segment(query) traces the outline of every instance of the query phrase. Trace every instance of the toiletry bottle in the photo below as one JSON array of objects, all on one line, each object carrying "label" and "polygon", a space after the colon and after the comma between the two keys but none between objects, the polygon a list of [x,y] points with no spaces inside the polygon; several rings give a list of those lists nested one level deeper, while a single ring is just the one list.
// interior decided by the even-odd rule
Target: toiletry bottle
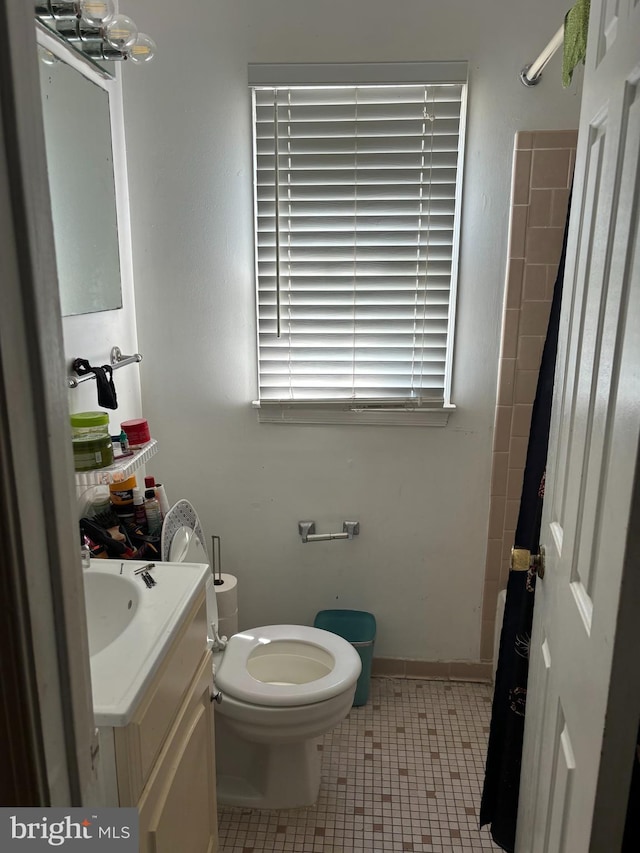
[{"label": "toiletry bottle", "polygon": [[129,440],[126,432],[122,429],[119,437],[119,441],[121,446],[121,453],[124,455],[128,455],[130,451]]},{"label": "toiletry bottle", "polygon": [[159,536],[162,528],[162,521],[159,503],[155,497],[155,493],[153,488],[148,488],[145,492],[145,499],[144,506],[146,517],[149,536]]},{"label": "toiletry bottle", "polygon": [[134,490],[137,485],[136,477],[133,475],[127,479],[115,482],[109,484],[111,506],[120,519],[124,521],[132,521],[134,518]]},{"label": "toiletry bottle", "polygon": [[155,491],[156,497],[159,502],[162,515],[164,518],[170,510],[170,507],[166,493],[165,488],[163,484],[155,484]]},{"label": "toiletry bottle", "polygon": [[107,413],[101,411],[76,413],[69,416],[72,430],[74,465],[76,471],[87,471],[109,466],[113,461],[113,447],[109,430],[109,417]]},{"label": "toiletry bottle", "polygon": [[82,569],[89,569],[91,564],[90,563],[91,553],[89,540],[87,536],[81,534],[81,551]]},{"label": "toiletry bottle", "polygon": [[137,449],[143,446],[151,440],[148,422],[144,419],[133,419],[121,423],[121,428],[127,435],[131,449]]},{"label": "toiletry bottle", "polygon": [[145,525],[147,520],[144,503],[144,497],[142,493],[139,489],[135,488],[133,491],[134,519],[138,525]]},{"label": "toiletry bottle", "polygon": [[163,520],[170,508],[168,502],[164,488],[161,484],[156,483],[154,476],[149,475],[145,477],[145,489],[153,489],[160,508],[161,516]]}]

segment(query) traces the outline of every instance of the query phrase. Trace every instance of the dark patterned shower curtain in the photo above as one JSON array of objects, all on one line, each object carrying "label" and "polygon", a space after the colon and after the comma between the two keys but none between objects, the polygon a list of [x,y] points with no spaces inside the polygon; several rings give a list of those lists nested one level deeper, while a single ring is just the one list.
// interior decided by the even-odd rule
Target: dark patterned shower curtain
[{"label": "dark patterned shower curtain", "polygon": [[480,814],[480,825],[490,824],[493,840],[506,851],[514,851],[519,791],[529,659],[529,649],[534,605],[535,575],[528,567],[528,554],[538,552],[553,389],[569,215],[567,214],[563,246],[556,279],[534,403],[514,547],[515,556],[509,576],[493,702],[487,759]]}]

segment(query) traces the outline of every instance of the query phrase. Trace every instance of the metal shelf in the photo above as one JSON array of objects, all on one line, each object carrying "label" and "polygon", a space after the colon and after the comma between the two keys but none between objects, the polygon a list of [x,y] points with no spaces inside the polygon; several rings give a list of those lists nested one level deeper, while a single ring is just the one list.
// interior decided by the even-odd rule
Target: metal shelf
[{"label": "metal shelf", "polygon": [[128,479],[136,470],[148,462],[158,451],[158,445],[156,439],[152,439],[133,454],[115,462],[111,465],[104,468],[75,473],[76,482],[77,486],[86,487],[101,485],[106,485]]}]

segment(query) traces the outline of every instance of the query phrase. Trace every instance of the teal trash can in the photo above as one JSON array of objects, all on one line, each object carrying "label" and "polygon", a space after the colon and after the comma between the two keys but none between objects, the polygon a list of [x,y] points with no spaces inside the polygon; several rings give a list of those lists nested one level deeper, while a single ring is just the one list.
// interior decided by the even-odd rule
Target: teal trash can
[{"label": "teal trash can", "polygon": [[362,671],[357,683],[353,706],[361,706],[366,704],[369,694],[376,626],[375,616],[369,612],[343,609],[331,609],[318,612],[314,621],[314,627],[335,633],[351,643],[359,654],[362,664]]}]

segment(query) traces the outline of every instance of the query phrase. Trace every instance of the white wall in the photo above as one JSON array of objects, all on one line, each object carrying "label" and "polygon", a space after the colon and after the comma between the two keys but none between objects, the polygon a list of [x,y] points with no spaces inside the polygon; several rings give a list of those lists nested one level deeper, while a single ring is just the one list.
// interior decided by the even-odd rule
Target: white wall
[{"label": "white wall", "polygon": [[[229,0],[225,2],[137,0],[134,18],[159,42],[159,56],[149,67],[123,69],[139,339],[146,359],[142,374],[144,413],[162,447],[153,468],[166,485],[171,501],[185,496],[195,502],[206,532],[222,535],[223,568],[240,576],[240,627],[286,621],[310,623],[319,608],[341,607],[370,610],[378,619],[376,655],[431,660],[478,659],[489,489],[491,447],[506,250],[512,146],[515,130],[577,127],[579,99],[576,89],[563,91],[559,80],[560,56],[554,58],[540,87],[526,91],[517,78],[522,65],[536,57],[562,21],[557,0],[484,0]],[[458,407],[446,428],[260,425],[248,402],[255,397],[252,211],[249,95],[246,82],[247,62],[447,60],[469,59],[470,91],[453,398]],[[361,520],[361,535],[356,541],[301,545],[296,521],[311,517],[322,531],[339,528],[346,517]]]},{"label": "white wall", "polygon": [[[110,351],[113,346],[119,346],[122,352],[127,355],[138,351],[137,335],[135,321],[133,288],[130,284],[123,296],[123,309],[63,318],[63,330],[65,359],[68,364],[76,357],[87,358],[91,364],[100,366],[109,362]],[[119,434],[121,421],[141,417],[140,377],[138,372],[146,367],[146,365],[125,367],[113,373],[113,378],[118,400],[118,410],[108,410],[111,434]],[[96,382],[90,379],[68,392],[70,412],[92,411],[98,410]]]}]

